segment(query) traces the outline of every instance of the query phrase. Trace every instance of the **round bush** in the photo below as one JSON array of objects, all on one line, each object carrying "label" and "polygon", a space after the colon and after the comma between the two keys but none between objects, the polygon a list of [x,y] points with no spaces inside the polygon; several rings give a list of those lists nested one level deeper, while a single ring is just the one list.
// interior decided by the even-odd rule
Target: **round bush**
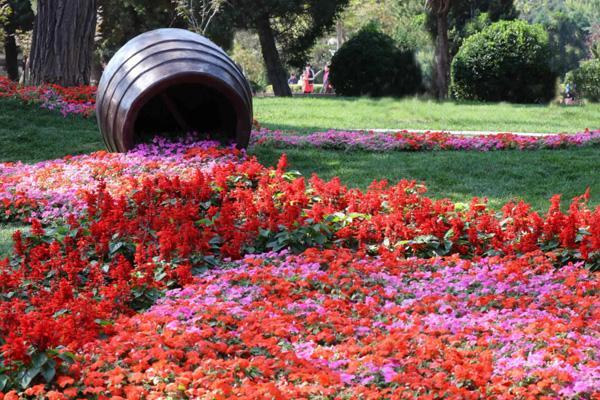
[{"label": "round bush", "polygon": [[466,39],[453,61],[451,72],[452,77],[451,92],[458,99],[489,101],[506,101],[520,103],[529,103],[548,102],[554,98],[555,92],[556,75],[550,64],[550,48],[547,34],[540,25],[531,25],[524,21],[500,21],[471,36]]},{"label": "round bush", "polygon": [[593,102],[600,102],[600,58],[581,62],[580,67],[568,73],[565,81],[574,85],[575,95]]},{"label": "round bush", "polygon": [[421,89],[422,76],[413,51],[399,48],[392,38],[372,28],[368,28],[361,31],[342,46],[332,58],[330,74],[330,81],[337,94],[348,96],[370,95],[375,97],[386,96],[403,96],[417,93]]}]

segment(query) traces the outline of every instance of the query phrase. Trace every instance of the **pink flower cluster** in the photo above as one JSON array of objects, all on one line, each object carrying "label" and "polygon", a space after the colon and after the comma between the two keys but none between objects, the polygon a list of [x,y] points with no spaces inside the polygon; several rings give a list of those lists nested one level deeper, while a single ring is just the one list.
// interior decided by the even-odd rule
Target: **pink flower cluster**
[{"label": "pink flower cluster", "polygon": [[[199,142],[190,136],[171,143],[163,138],[157,138],[150,144],[143,144],[127,154],[110,153],[101,151],[86,155],[70,156],[60,159],[41,162],[36,164],[12,163],[0,163],[0,209],[4,209],[4,215],[0,215],[0,220],[26,219],[32,217],[47,221],[59,218],[64,218],[73,213],[80,215],[85,209],[85,193],[96,189],[100,183],[104,183],[110,194],[117,196],[129,194],[133,187],[144,180],[159,175],[189,179],[198,171],[209,171],[216,165],[232,160],[241,160],[245,154],[233,148],[221,149],[217,142]],[[27,209],[26,204],[31,204],[31,209]],[[20,212],[24,215],[13,215]]]},{"label": "pink flower cluster", "polygon": [[454,135],[447,132],[437,132],[433,131],[422,133],[403,131],[395,133],[386,133],[370,131],[343,131],[333,130],[303,135],[263,129],[252,132],[252,146],[271,146],[284,148],[295,147],[312,147],[336,150],[357,150],[383,152],[388,151],[424,151],[447,150],[462,150],[485,151],[514,149],[519,150],[552,149],[571,147],[591,146],[600,144],[600,130],[583,132],[575,134],[562,134],[542,136],[527,136],[509,133],[503,133],[492,135]]}]

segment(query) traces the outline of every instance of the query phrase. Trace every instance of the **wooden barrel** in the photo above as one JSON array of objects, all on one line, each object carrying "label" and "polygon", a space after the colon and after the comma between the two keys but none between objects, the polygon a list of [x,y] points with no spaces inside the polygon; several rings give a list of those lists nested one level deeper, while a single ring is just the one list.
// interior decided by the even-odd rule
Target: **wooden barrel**
[{"label": "wooden barrel", "polygon": [[169,28],[150,31],[136,37],[119,50],[106,67],[99,84],[96,102],[98,123],[106,145],[110,151],[125,152],[139,143],[147,142],[157,135],[172,137],[194,131],[225,143],[235,142],[241,149],[248,145],[253,119],[252,96],[251,89],[240,68],[216,45],[205,37],[186,30]]}]

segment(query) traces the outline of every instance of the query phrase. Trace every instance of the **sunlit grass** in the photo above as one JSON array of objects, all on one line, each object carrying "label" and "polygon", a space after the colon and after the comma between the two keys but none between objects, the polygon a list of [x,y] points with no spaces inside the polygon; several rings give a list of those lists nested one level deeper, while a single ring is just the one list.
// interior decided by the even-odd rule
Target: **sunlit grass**
[{"label": "sunlit grass", "polygon": [[0,224],[0,259],[6,258],[10,253],[12,249],[13,244],[12,237],[15,231],[20,230],[24,231],[28,229],[25,225],[16,225],[12,224],[10,225],[4,224]]},{"label": "sunlit grass", "polygon": [[340,129],[370,129],[377,128],[393,129],[476,130],[512,132],[531,132],[552,133],[581,131],[587,128],[600,130],[600,103],[582,106],[495,104],[441,102],[415,99],[398,100],[394,99],[344,98],[255,98],[255,116],[264,127],[299,131],[303,132],[335,128]]},{"label": "sunlit grass", "polygon": [[513,150],[490,152],[462,151],[372,153],[362,152],[346,152],[312,149],[279,149],[261,148],[252,152],[261,162],[271,165],[275,164],[282,153],[287,153],[291,169],[296,169],[308,176],[314,173],[326,179],[338,176],[347,186],[365,188],[373,181],[385,179],[393,183],[405,178],[423,181],[429,189],[429,195],[436,198],[448,198],[460,202],[469,202],[473,196],[487,197],[492,206],[498,208],[510,200],[519,199],[528,202],[538,211],[547,210],[550,198],[555,194],[563,194],[563,204],[568,203],[574,197],[583,194],[588,186],[592,191],[591,201],[594,206],[600,204],[600,146],[589,148],[554,150],[520,151]]}]

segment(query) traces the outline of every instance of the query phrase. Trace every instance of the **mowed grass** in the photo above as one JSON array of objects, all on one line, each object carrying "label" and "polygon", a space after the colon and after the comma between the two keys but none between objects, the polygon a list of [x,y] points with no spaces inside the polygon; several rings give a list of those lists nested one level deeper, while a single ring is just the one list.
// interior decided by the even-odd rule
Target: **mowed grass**
[{"label": "mowed grass", "polygon": [[564,132],[573,133],[587,129],[600,129],[600,104],[594,104],[579,106],[498,104],[441,102],[422,100],[413,98],[400,100],[392,99],[346,98],[258,98],[254,101],[255,109],[255,116],[264,127],[302,132],[322,131],[333,128],[340,129],[413,129],[521,132],[557,133]]},{"label": "mowed grass", "polygon": [[296,169],[308,176],[315,173],[325,180],[338,176],[344,184],[353,187],[366,188],[375,180],[387,179],[391,184],[405,178],[424,182],[433,198],[448,198],[457,202],[468,202],[475,196],[488,198],[491,206],[498,209],[510,200],[523,200],[531,204],[534,209],[541,212],[546,211],[550,205],[549,200],[554,194],[562,194],[563,205],[567,206],[573,197],[583,194],[588,186],[591,190],[591,206],[600,205],[600,146],[586,148],[557,150],[481,152],[467,151],[411,152],[368,153],[364,152],[347,152],[307,149],[284,149],[260,148],[250,152],[266,165],[275,165],[282,154],[286,152],[291,169]]},{"label": "mowed grass", "polygon": [[103,143],[98,131],[95,119],[85,119],[78,117],[69,117],[65,118],[55,112],[40,109],[35,106],[27,106],[13,100],[0,99],[0,162],[11,162],[20,161],[29,163],[58,158],[71,154],[73,155],[92,152],[103,148]]},{"label": "mowed grass", "polygon": [[13,234],[16,230],[27,231],[28,227],[24,225],[6,224],[0,224],[0,260],[6,257],[11,252],[13,244],[12,237]]}]

